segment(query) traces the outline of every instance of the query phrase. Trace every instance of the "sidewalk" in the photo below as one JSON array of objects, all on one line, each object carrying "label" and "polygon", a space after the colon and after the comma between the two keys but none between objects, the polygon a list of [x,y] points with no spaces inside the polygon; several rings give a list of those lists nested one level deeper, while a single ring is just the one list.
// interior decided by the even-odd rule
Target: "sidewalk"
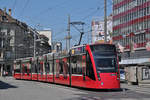
[{"label": "sidewalk", "polygon": [[15,79],[11,76],[7,76],[3,77],[0,77],[0,81],[2,79],[8,80],[12,80]]},{"label": "sidewalk", "polygon": [[121,88],[127,90],[125,89],[130,90],[136,92],[143,93],[150,94],[150,86],[143,86],[133,85],[129,85],[126,83],[121,83]]}]

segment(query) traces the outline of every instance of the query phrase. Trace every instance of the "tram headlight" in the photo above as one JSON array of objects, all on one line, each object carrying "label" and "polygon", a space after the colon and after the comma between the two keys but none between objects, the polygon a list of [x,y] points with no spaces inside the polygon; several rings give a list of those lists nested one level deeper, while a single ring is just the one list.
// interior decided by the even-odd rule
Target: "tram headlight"
[{"label": "tram headlight", "polygon": [[104,85],[103,81],[102,83],[101,81],[101,85]]},{"label": "tram headlight", "polygon": [[101,79],[99,73],[97,75],[99,81],[101,81]]}]

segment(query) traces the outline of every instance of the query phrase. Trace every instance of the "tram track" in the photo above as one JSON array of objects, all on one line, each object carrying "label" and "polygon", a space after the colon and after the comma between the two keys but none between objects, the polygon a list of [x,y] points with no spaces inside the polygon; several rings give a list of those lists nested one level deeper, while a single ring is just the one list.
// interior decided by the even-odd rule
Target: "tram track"
[{"label": "tram track", "polygon": [[150,87],[146,87],[134,85],[120,84],[123,86],[121,86],[123,90],[126,89],[128,89],[130,91],[137,92],[137,93],[150,94]]}]

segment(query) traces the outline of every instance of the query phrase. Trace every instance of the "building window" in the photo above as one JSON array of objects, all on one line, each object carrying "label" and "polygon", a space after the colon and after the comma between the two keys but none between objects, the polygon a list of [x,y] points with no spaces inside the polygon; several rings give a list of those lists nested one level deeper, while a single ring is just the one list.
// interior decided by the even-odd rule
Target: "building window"
[{"label": "building window", "polygon": [[8,21],[8,20],[6,16],[2,16],[2,21]]}]

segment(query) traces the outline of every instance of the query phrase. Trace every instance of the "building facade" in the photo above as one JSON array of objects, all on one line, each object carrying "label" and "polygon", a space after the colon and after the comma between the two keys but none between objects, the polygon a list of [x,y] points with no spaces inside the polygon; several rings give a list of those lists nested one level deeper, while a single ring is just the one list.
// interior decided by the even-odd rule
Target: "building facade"
[{"label": "building facade", "polygon": [[55,52],[53,53],[57,52],[61,52],[62,50],[62,43],[60,42],[53,42],[52,45],[52,52]]},{"label": "building facade", "polygon": [[149,48],[150,34],[150,0],[113,0],[113,42],[115,43],[119,43],[125,48],[124,53],[123,59],[127,59],[130,58],[135,59],[141,57],[141,58],[150,57],[150,54],[148,48]]},{"label": "building facade", "polygon": [[[36,52],[35,52],[37,56],[40,55],[44,54],[49,52],[49,47],[50,47],[48,43],[48,39],[46,36],[42,36],[40,35],[27,25],[25,23],[18,21],[18,20],[11,17],[11,8],[7,14],[6,9],[2,10],[0,8],[0,76],[1,76],[5,73],[3,72],[7,72],[8,75],[10,75],[12,74],[13,64],[13,60],[19,58],[32,57],[34,54],[34,49],[36,46]],[[37,39],[41,41],[35,42],[33,42],[37,40]],[[36,45],[34,48],[34,43],[36,43]]]},{"label": "building facade", "polygon": [[[104,40],[104,20],[101,20],[97,18],[94,18],[92,21],[92,43],[99,42],[103,42]],[[107,40],[108,42],[111,38],[112,30],[112,15],[111,15],[107,17]]]},{"label": "building facade", "polygon": [[122,65],[126,67],[128,67],[126,72],[128,72],[128,76],[130,74],[129,80],[130,80],[132,76],[132,80],[134,80],[134,82],[143,82],[147,83],[150,82],[150,0],[113,0],[113,42],[116,44],[118,44],[124,47],[124,52],[121,53],[122,59],[120,63],[120,65]]},{"label": "building facade", "polygon": [[47,36],[40,34],[39,35],[39,39],[41,40],[36,42],[36,48],[37,46],[36,51],[36,55],[41,55],[46,54],[51,52],[51,45],[49,43],[49,38]]},{"label": "building facade", "polygon": [[38,30],[38,33],[42,35],[44,35],[50,40],[48,42],[50,46],[52,43],[52,31],[47,29],[45,30]]}]

